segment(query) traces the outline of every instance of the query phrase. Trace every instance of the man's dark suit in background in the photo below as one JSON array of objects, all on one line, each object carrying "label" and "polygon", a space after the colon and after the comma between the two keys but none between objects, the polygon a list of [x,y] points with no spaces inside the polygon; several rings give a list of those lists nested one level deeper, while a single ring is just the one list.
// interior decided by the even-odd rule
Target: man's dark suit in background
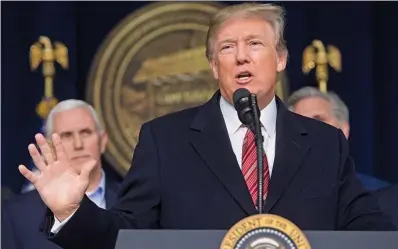
[{"label": "man's dark suit in background", "polygon": [[[238,221],[257,212],[231,146],[219,104],[220,94],[218,91],[210,101],[201,106],[158,118],[143,125],[130,170],[125,179],[122,187],[121,198],[111,211],[100,210],[85,196],[79,209],[58,233],[54,236],[49,233],[53,222],[53,214],[48,211],[44,229],[49,239],[66,249],[81,248],[114,248],[117,233],[119,229],[149,229],[153,228],[172,229],[228,229]],[[349,155],[347,140],[340,130],[326,124],[293,113],[287,110],[281,101],[277,98],[276,147],[274,167],[272,172],[270,188],[265,203],[265,212],[280,215],[290,220],[304,230],[388,230],[394,228],[387,218],[379,211],[376,199],[365,191],[355,174],[354,165]]]},{"label": "man's dark suit in background", "polygon": [[10,188],[6,187],[1,187],[1,203],[3,206],[3,202],[14,196],[14,194],[12,190]]},{"label": "man's dark suit in background", "polygon": [[[40,232],[41,223],[45,214],[46,208],[37,191],[33,189],[33,191],[18,196],[5,202],[2,208],[2,235],[1,248],[10,249],[60,249],[57,245],[47,240]],[[107,208],[110,208],[117,201],[117,193],[120,187],[118,183],[108,177],[107,176],[105,187],[105,199]]]}]

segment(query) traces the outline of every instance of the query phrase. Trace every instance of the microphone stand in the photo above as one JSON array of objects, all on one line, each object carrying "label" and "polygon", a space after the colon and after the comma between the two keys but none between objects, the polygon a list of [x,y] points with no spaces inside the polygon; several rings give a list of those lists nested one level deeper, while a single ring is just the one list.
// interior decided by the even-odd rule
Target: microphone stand
[{"label": "microphone stand", "polygon": [[257,152],[257,158],[258,180],[258,196],[257,203],[259,215],[263,213],[263,206],[264,202],[263,197],[264,199],[263,192],[264,187],[263,178],[263,173],[264,169],[263,164],[263,139],[259,117],[260,112],[258,106],[256,95],[252,94],[250,96],[250,102],[253,113],[254,132],[255,136],[255,141]]}]

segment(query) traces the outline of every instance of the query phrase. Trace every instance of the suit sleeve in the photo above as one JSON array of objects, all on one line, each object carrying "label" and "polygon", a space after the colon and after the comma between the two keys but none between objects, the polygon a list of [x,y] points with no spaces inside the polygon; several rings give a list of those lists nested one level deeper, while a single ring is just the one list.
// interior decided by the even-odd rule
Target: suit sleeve
[{"label": "suit sleeve", "polygon": [[369,192],[364,189],[359,179],[356,175],[354,162],[353,161],[349,154],[348,142],[341,131],[339,130],[338,138],[340,149],[340,162],[339,177],[338,181],[339,189],[338,215],[337,226],[338,230],[354,230],[358,231],[365,230],[396,230],[396,229],[388,217],[383,214],[380,210],[377,199]]},{"label": "suit sleeve", "polygon": [[1,248],[14,249],[21,248],[21,246],[17,243],[19,243],[16,236],[15,226],[10,216],[12,214],[7,210],[9,209],[7,203],[2,206],[1,216],[2,214],[1,221]]},{"label": "suit sleeve", "polygon": [[56,235],[49,233],[53,223],[53,214],[48,210],[43,226],[43,231],[48,239],[65,249],[83,248],[88,249],[113,249],[115,245],[116,239],[119,229],[150,229],[159,227],[160,197],[160,168],[156,143],[151,128],[150,124],[144,124],[141,129],[139,139],[130,168],[121,187],[119,195],[119,199],[112,209],[106,210],[99,208],[85,196],[78,210]]}]

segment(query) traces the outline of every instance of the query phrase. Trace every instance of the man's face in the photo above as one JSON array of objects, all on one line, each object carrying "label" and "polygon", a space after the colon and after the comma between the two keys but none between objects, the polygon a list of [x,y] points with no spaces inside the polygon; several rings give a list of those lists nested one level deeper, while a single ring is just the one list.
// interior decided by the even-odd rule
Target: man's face
[{"label": "man's face", "polygon": [[309,97],[301,100],[294,106],[294,112],[303,116],[304,116],[322,121],[337,128],[341,129],[348,139],[349,133],[349,127],[347,122],[343,122],[338,120],[333,113],[330,103],[326,100],[320,97]]},{"label": "man's face", "polygon": [[215,38],[213,46],[213,54],[211,64],[213,75],[219,83],[221,93],[231,104],[233,93],[239,88],[245,88],[257,95],[260,108],[264,108],[274,96],[277,77],[277,72],[283,71],[286,65],[286,55],[279,55],[276,49],[276,41],[274,31],[270,24],[259,18],[237,18],[229,20],[223,24]]},{"label": "man's face", "polygon": [[96,160],[100,166],[101,154],[105,151],[107,140],[107,134],[104,132],[100,135],[96,128],[95,122],[87,108],[76,108],[66,111],[56,113],[53,120],[53,132],[59,134],[66,152],[74,168],[79,171],[84,163],[91,159]]}]

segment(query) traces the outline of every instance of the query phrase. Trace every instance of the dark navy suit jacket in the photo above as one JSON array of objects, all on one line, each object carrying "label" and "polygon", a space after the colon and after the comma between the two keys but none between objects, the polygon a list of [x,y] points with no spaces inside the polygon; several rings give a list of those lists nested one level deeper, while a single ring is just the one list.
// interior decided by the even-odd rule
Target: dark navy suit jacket
[{"label": "dark navy suit jacket", "polygon": [[[140,132],[139,141],[135,150],[132,165],[122,185],[121,196],[116,205],[109,211],[99,209],[88,198],[84,198],[79,209],[60,231],[55,236],[49,232],[53,222],[53,214],[48,210],[44,231],[48,239],[68,249],[83,248],[87,249],[114,248],[118,229],[228,229],[238,221],[257,212],[231,146],[219,104],[220,93],[218,92],[204,105],[157,118],[143,125]],[[300,116],[287,110],[278,98],[277,103],[278,108],[276,126],[276,152],[269,192],[265,202],[265,212],[279,215],[288,219],[304,230],[391,230],[395,229],[389,219],[381,213],[375,198],[365,191],[355,173],[354,163],[349,155],[348,143],[341,131],[322,122]]]},{"label": "dark navy suit jacket", "polygon": [[385,188],[380,189],[376,191],[375,192],[376,197],[378,198],[381,210],[389,216],[390,216],[395,226],[398,227],[398,183],[395,184]]},{"label": "dark navy suit jacket", "polygon": [[[46,206],[42,201],[37,191],[33,190],[25,194],[20,195],[5,201],[2,208],[2,248],[9,249],[60,249],[60,247],[46,239],[40,231],[41,224],[46,211]],[[117,199],[117,192],[119,189],[119,184],[112,180],[111,180],[106,177],[105,186],[105,199],[107,208],[110,208],[114,204]]]}]

